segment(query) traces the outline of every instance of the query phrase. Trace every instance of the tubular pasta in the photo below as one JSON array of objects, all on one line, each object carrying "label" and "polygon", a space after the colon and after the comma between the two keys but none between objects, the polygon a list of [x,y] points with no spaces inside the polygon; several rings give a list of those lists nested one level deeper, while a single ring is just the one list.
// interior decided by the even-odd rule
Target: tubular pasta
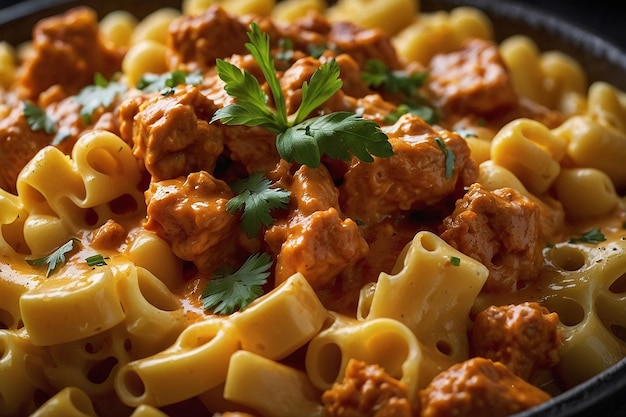
[{"label": "tubular pasta", "polygon": [[423,354],[416,337],[408,327],[399,321],[389,318],[379,318],[361,321],[342,316],[336,315],[333,324],[313,338],[308,346],[305,359],[306,371],[313,385],[321,390],[329,389],[333,383],[343,380],[346,367],[350,359],[356,359],[369,363],[379,364],[390,375],[406,384],[411,401],[417,401],[418,390],[430,381],[428,375],[422,375],[422,365],[431,366],[423,360]]},{"label": "tubular pasta", "polygon": [[[454,363],[461,362],[469,357],[467,334],[471,306],[488,276],[488,269],[478,262],[453,248],[432,232],[418,232],[400,255],[391,274],[381,273],[373,291],[363,292],[359,302],[358,316],[363,319],[392,318],[406,325],[416,336],[424,356],[419,377],[421,384],[429,382],[431,378]],[[454,258],[459,262],[458,266],[453,266]]]},{"label": "tubular pasta", "polygon": [[231,356],[223,394],[225,399],[250,407],[268,417],[290,417],[294,416],[309,417],[319,416],[321,411],[319,400],[320,392],[314,388],[304,372],[300,371],[251,352],[241,350]]},{"label": "tubular pasta", "polygon": [[228,365],[228,359],[239,347],[236,331],[226,320],[210,319],[190,325],[184,330],[172,346],[154,355],[131,362],[122,366],[116,375],[115,390],[122,401],[129,406],[150,405],[157,407],[175,403],[193,397],[218,385],[225,381]]},{"label": "tubular pasta", "polygon": [[270,359],[279,360],[287,356],[303,345],[318,333],[325,321],[330,317],[328,312],[324,307],[308,282],[301,273],[296,273],[268,294],[258,299],[241,312],[232,315],[229,321],[235,326],[238,332],[242,349],[252,352]]},{"label": "tubular pasta", "polygon": [[42,405],[35,413],[31,414],[31,417],[64,416],[65,417],[98,417],[89,398],[86,393],[75,387],[68,387],[63,389],[56,394]]},{"label": "tubular pasta", "polygon": [[81,276],[67,275],[54,277],[41,282],[39,286],[23,294],[20,299],[20,309],[23,321],[33,344],[43,346],[63,343],[85,338],[111,328],[122,322],[126,318],[115,287],[115,276],[110,268],[101,268]]},{"label": "tubular pasta", "polygon": [[34,393],[38,389],[48,389],[48,386],[41,376],[33,373],[40,370],[48,359],[44,350],[31,344],[27,334],[23,331],[15,332],[0,329],[0,376],[0,415],[4,416],[21,415],[32,405]]},{"label": "tubular pasta", "polygon": [[506,168],[514,174],[532,194],[540,195],[546,192],[561,171],[559,162],[564,156],[566,149],[565,141],[551,132],[548,128],[541,123],[530,119],[517,119],[503,126],[493,139],[490,153],[491,159],[494,163]]}]

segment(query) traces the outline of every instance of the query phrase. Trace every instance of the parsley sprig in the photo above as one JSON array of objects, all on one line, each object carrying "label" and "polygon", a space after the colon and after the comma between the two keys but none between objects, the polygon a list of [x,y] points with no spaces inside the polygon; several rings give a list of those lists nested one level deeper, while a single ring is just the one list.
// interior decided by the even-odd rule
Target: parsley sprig
[{"label": "parsley sprig", "polygon": [[256,173],[245,179],[235,181],[229,185],[238,195],[229,200],[226,207],[229,213],[233,214],[243,209],[241,228],[248,236],[252,237],[256,236],[262,225],[267,226],[273,224],[274,220],[270,215],[271,210],[277,208],[286,208],[289,201],[290,192],[281,188],[272,188],[270,180],[260,173]]},{"label": "parsley sprig", "polygon": [[126,85],[115,81],[107,81],[105,77],[100,73],[94,74],[94,84],[83,88],[76,97],[77,102],[81,105],[80,116],[86,126],[91,124],[93,113],[98,109],[102,107],[109,107],[118,96],[124,94],[127,89]]},{"label": "parsley sprig", "polygon": [[75,238],[71,239],[49,254],[45,256],[39,258],[33,259],[26,259],[27,263],[32,266],[36,266],[47,265],[46,277],[49,277],[55,270],[59,265],[63,264],[66,260],[65,255],[72,251],[74,248],[74,244],[80,242]]},{"label": "parsley sprig", "polygon": [[[326,154],[332,157],[348,160],[351,152],[360,159],[369,162],[374,161],[372,156],[389,157],[394,154],[387,137],[376,123],[349,112],[338,112],[316,117],[306,120],[310,113],[324,103],[341,88],[342,82],[339,77],[340,69],[336,61],[332,59],[323,63],[314,73],[309,81],[303,83],[301,104],[294,115],[287,115],[285,98],[280,85],[271,53],[269,35],[261,31],[256,23],[252,23],[248,36],[250,40],[245,46],[258,64],[270,89],[275,108],[268,107],[268,98],[255,77],[247,71],[243,71],[231,63],[218,59],[216,63],[218,75],[225,83],[225,91],[236,99],[236,103],[224,107],[215,112],[211,122],[220,121],[225,124],[234,125],[261,126],[277,134],[276,146],[281,158],[289,162],[295,161],[301,164],[313,167],[319,166],[322,154]],[[332,151],[336,147],[340,147],[339,151]]]},{"label": "parsley sprig", "polygon": [[273,262],[269,254],[263,253],[251,255],[237,271],[224,267],[215,272],[212,276],[210,281],[203,290],[202,296],[203,306],[205,310],[212,310],[216,314],[230,314],[236,310],[242,310],[263,293],[262,288],[270,274],[269,270]]}]

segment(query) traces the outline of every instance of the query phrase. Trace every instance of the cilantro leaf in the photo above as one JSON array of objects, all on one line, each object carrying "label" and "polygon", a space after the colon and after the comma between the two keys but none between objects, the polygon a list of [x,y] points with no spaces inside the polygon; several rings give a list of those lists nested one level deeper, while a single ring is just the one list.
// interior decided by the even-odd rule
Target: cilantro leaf
[{"label": "cilantro leaf", "polygon": [[235,181],[229,185],[238,195],[229,200],[226,207],[229,213],[233,214],[239,210],[243,210],[241,228],[250,237],[256,236],[262,225],[267,226],[273,224],[274,220],[270,215],[271,210],[277,208],[286,208],[289,201],[290,192],[280,188],[271,188],[271,182],[261,173],[256,173],[245,179]]},{"label": "cilantro leaf", "polygon": [[351,152],[362,161],[369,162],[373,161],[372,155],[383,157],[389,157],[393,155],[393,149],[386,136],[373,121],[363,119],[354,113],[344,112],[337,112],[309,119],[277,136],[277,148],[283,159],[289,162],[295,160],[313,168],[320,165],[320,154],[326,154],[334,159],[349,160]]},{"label": "cilantro leaf", "polygon": [[447,147],[442,139],[436,136],[435,140],[438,146],[444,154],[445,160],[445,178],[450,179],[453,173],[455,161],[455,156],[453,152]]},{"label": "cilantro leaf", "polygon": [[267,282],[267,278],[270,274],[269,270],[273,262],[269,254],[264,253],[251,255],[239,269],[234,272],[223,269],[218,270],[212,275],[211,280],[204,289],[202,295],[203,306],[205,310],[213,309],[214,314],[230,314],[236,310],[242,310],[262,294],[262,286]]},{"label": "cilantro leaf", "polygon": [[26,101],[23,101],[23,113],[31,130],[36,131],[42,130],[48,134],[53,134],[57,132],[56,122],[46,114],[45,110],[37,106]]},{"label": "cilantro leaf", "polygon": [[303,83],[301,104],[293,116],[287,115],[285,99],[277,76],[270,50],[269,36],[261,31],[256,23],[252,23],[248,36],[250,40],[245,46],[257,62],[268,84],[272,93],[275,110],[268,106],[268,98],[255,77],[246,71],[222,60],[216,60],[218,76],[225,82],[225,91],[236,99],[236,103],[217,110],[210,122],[219,121],[228,125],[261,126],[277,134],[276,147],[282,159],[314,167],[319,166],[322,154],[326,154],[334,158],[349,159],[351,153],[363,161],[373,161],[372,155],[388,157],[394,154],[387,137],[374,122],[366,120],[351,113],[338,112],[306,120],[310,113],[324,103],[342,87],[339,64],[332,59],[325,62],[314,72],[309,81]]},{"label": "cilantro leaf", "polygon": [[419,116],[427,123],[432,125],[438,121],[441,117],[438,111],[426,104],[421,103],[417,100],[405,100],[405,102],[398,105],[395,112],[390,113],[385,117],[384,122],[392,124],[398,121],[399,118],[404,114],[413,114]]},{"label": "cilantro leaf", "polygon": [[58,248],[48,255],[40,258],[32,259],[26,259],[27,263],[32,266],[48,265],[46,275],[46,277],[49,277],[58,265],[65,263],[65,255],[74,249],[74,243],[79,241],[75,238],[73,238]]},{"label": "cilantro leaf", "polygon": [[175,86],[186,84],[197,85],[201,83],[203,78],[201,72],[197,71],[191,73],[187,73],[181,70],[176,70],[171,72],[163,74],[159,74],[147,73],[143,75],[135,87],[143,92],[150,93],[159,92],[165,96],[173,94]]},{"label": "cilantro leaf", "polygon": [[577,237],[571,238],[568,243],[585,243],[596,244],[606,240],[606,238],[599,228],[594,228],[590,230]]},{"label": "cilantro leaf", "polygon": [[77,102],[81,105],[80,115],[83,121],[86,125],[90,124],[94,112],[101,107],[109,107],[118,95],[125,93],[127,89],[126,85],[116,82],[108,82],[100,73],[96,73],[94,77],[94,84],[83,88],[76,97]]}]

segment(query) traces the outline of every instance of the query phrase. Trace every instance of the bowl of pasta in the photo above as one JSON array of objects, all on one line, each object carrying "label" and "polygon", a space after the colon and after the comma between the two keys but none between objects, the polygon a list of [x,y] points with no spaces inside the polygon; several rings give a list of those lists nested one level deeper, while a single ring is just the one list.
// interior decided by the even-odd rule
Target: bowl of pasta
[{"label": "bowl of pasta", "polygon": [[23,1],[0,15],[0,416],[325,416],[462,416],[571,417],[593,413],[623,415],[626,384],[626,176],[626,53],[605,40],[556,18],[518,4],[491,0],[341,0],[330,3],[320,0],[195,0],[143,2]]}]

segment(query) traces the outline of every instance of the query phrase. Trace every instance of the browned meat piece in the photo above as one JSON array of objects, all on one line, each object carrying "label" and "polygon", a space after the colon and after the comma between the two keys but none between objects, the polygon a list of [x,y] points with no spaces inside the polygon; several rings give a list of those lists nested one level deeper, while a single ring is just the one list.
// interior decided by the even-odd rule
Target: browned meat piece
[{"label": "browned meat piece", "polygon": [[42,148],[51,143],[53,136],[46,134],[43,130],[33,131],[28,124],[23,114],[22,106],[12,110],[8,116],[4,118],[0,117],[0,188],[15,194],[16,192],[16,180],[20,172],[26,163]]},{"label": "browned meat piece", "polygon": [[362,68],[367,60],[372,59],[376,59],[382,61],[388,68],[395,69],[399,69],[401,65],[390,38],[381,29],[369,29],[363,28],[353,23],[345,21],[339,21],[337,22],[331,22],[331,29],[328,35],[327,44],[335,46],[337,50],[343,53],[349,54],[359,65]]},{"label": "browned meat piece", "polygon": [[144,227],[155,232],[170,244],[174,253],[181,259],[191,261],[201,270],[223,264],[234,247],[238,228],[236,217],[228,213],[226,206],[229,199],[233,197],[232,190],[225,182],[214,178],[209,173],[202,171],[190,174],[187,178],[181,178],[152,183],[146,194],[148,219]]},{"label": "browned meat piece", "polygon": [[92,232],[91,246],[96,249],[107,250],[113,250],[119,247],[124,242],[127,235],[126,231],[123,226],[111,219],[108,219],[106,223],[101,226]]},{"label": "browned meat piece", "polygon": [[458,51],[434,56],[429,65],[429,75],[428,88],[436,103],[443,108],[445,112],[458,113],[474,113],[482,115],[487,115],[504,112],[516,106],[517,100],[507,68],[495,44],[483,40],[473,39],[465,42]]},{"label": "browned meat piece", "polygon": [[276,283],[282,282],[297,272],[301,272],[314,288],[320,288],[325,286],[344,270],[366,255],[368,251],[367,244],[361,235],[355,222],[350,219],[342,219],[338,210],[338,193],[327,170],[323,167],[313,169],[302,165],[291,178],[282,178],[278,185],[291,191],[291,205],[288,219],[277,222],[265,235],[265,239],[277,259],[276,268]]},{"label": "browned meat piece", "polygon": [[454,365],[434,378],[426,388],[420,391],[421,411],[421,417],[505,417],[540,404],[550,399],[550,395],[515,375],[505,366],[501,363],[482,358],[472,358],[462,363]]},{"label": "browned meat piece", "polygon": [[33,51],[28,56],[24,65],[24,70],[18,80],[19,84],[20,95],[24,98],[36,101],[40,93],[56,84],[60,84],[68,95],[76,94],[82,87],[93,84],[94,74],[99,71],[107,80],[116,72],[120,70],[124,51],[111,48],[100,35],[97,17],[94,11],[86,7],[79,7],[60,15],[41,20],[35,27],[33,33]]},{"label": "browned meat piece", "polygon": [[169,96],[159,95],[140,106],[133,125],[134,155],[143,161],[147,170],[152,176],[153,181],[176,178],[201,170],[212,172],[223,149],[223,126],[207,123],[215,110],[213,103],[209,100],[195,87],[188,86]]},{"label": "browned meat piece", "polygon": [[310,215],[291,222],[287,232],[287,236],[278,253],[276,267],[276,282],[279,283],[287,279],[296,272],[302,273],[313,288],[320,288],[332,281],[339,273],[356,262],[367,254],[368,247],[359,232],[356,223],[350,219],[342,220],[336,209],[331,208],[324,211],[317,211]]},{"label": "browned meat piece", "polygon": [[323,417],[410,417],[415,415],[407,397],[407,389],[404,384],[388,375],[380,366],[375,364],[369,365],[361,361],[351,359],[346,368],[344,380],[340,383],[335,383],[332,388],[324,392],[322,396],[323,412]]},{"label": "browned meat piece", "polygon": [[527,302],[519,305],[492,306],[477,314],[471,332],[470,339],[473,355],[482,357],[501,362],[519,377],[528,380],[538,369],[548,369],[556,365],[559,360],[558,351],[563,337],[557,328],[558,318],[557,313],[551,313],[544,307],[535,302]]},{"label": "browned meat piece", "polygon": [[542,252],[543,244],[540,238],[540,210],[536,204],[512,188],[504,188],[493,191],[486,190],[481,184],[473,184],[465,196],[456,202],[455,211],[443,221],[441,237],[455,248],[485,265],[489,270],[489,275],[483,287],[484,292],[506,292],[515,291],[522,282],[535,280],[543,263]]},{"label": "browned meat piece", "polygon": [[220,7],[216,5],[207,9],[205,13],[198,16],[182,16],[173,21],[169,28],[168,47],[168,64],[170,69],[184,69],[190,71],[198,70],[205,71],[214,66],[217,58],[229,57],[234,54],[243,54],[247,53],[245,45],[249,40],[246,34],[249,29],[248,25],[234,16],[229,15]]},{"label": "browned meat piece", "polygon": [[[470,158],[470,150],[465,140],[455,133],[444,130],[437,130],[415,115],[405,114],[394,125],[384,129],[394,150],[394,155],[389,158],[375,158],[374,162],[368,163],[353,159],[340,190],[340,199],[342,210],[351,217],[359,219],[367,223],[374,223],[391,214],[403,211],[431,208],[442,203],[447,199],[453,201],[456,197],[455,192],[474,181],[477,174],[475,164]],[[439,138],[454,155],[454,167],[448,178],[446,176],[446,155],[435,139]]]}]

